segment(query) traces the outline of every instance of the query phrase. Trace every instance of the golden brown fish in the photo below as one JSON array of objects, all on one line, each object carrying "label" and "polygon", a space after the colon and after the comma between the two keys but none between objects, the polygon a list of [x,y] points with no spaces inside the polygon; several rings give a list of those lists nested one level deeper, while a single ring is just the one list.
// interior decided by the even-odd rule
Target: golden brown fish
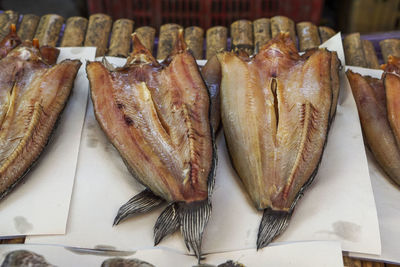
[{"label": "golden brown fish", "polygon": [[378,79],[367,76],[363,76],[350,70],[346,72],[353,94],[357,107],[365,140],[374,156],[380,165],[390,178],[398,184],[400,184],[400,167],[399,128],[400,96],[400,79],[398,75],[398,70],[396,58],[390,57],[389,63],[384,66],[385,71],[382,76],[382,79]]},{"label": "golden brown fish", "polygon": [[254,58],[238,56],[231,52],[224,52],[217,55],[222,67],[221,99],[221,107],[222,123],[229,152],[233,165],[237,172],[256,208],[264,211],[258,234],[257,248],[265,247],[272,239],[283,231],[287,225],[296,203],[304,190],[316,174],[324,149],[331,119],[333,96],[332,73],[338,77],[337,62],[335,72],[331,63],[335,55],[325,49],[318,49],[309,53],[305,56],[300,56],[288,34],[281,34],[266,44]]},{"label": "golden brown fish", "polygon": [[387,108],[388,118],[391,128],[396,139],[398,148],[400,149],[400,75],[400,59],[389,55],[388,60],[388,64],[386,65],[385,72],[383,76],[383,83],[385,88]]},{"label": "golden brown fish", "polygon": [[166,202],[170,203],[159,217],[154,228],[155,244],[159,243],[164,236],[175,231],[180,227],[187,246],[192,248],[199,259],[201,254],[201,242],[202,234],[211,212],[210,196],[215,174],[216,155],[212,130],[209,117],[210,97],[195,60],[188,50],[181,31],[174,52],[160,65],[140,42],[137,36],[133,35],[134,50],[128,58],[125,66],[121,68],[110,68],[99,62],[88,62],[87,69],[95,115],[102,129],[116,148],[134,177],[148,188],[121,207],[113,224],[117,224],[122,220],[131,215],[148,211]]},{"label": "golden brown fish", "polygon": [[71,91],[76,74],[81,64],[79,60],[65,60],[56,65],[49,65],[48,63],[57,52],[50,51],[56,48],[48,48],[49,54],[44,56],[40,53],[38,41],[34,39],[34,43],[26,42],[9,51],[0,61],[0,199],[6,195],[25,175],[44,149],[56,124],[57,120],[67,101]]}]

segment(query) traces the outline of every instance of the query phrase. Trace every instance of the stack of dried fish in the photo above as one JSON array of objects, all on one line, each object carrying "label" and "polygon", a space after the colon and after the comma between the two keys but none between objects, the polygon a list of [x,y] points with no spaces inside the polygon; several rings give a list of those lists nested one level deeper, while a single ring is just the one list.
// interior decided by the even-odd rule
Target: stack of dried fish
[{"label": "stack of dried fish", "polygon": [[369,147],[376,159],[383,169],[393,181],[400,185],[400,75],[400,58],[389,56],[388,64],[383,65],[384,72],[380,80],[367,76],[363,76],[350,70],[346,73],[349,80],[356,103],[365,139]]},{"label": "stack of dried fish", "polygon": [[265,246],[284,230],[288,223],[297,201],[316,174],[324,149],[330,125],[336,110],[336,105],[339,92],[339,82],[338,77],[339,63],[336,53],[321,49],[313,49],[300,56],[295,45],[288,34],[280,34],[261,48],[258,54],[251,58],[242,53],[225,52],[218,54],[222,72],[221,95],[221,111],[223,128],[232,163],[257,209],[264,211],[258,235],[257,248]]},{"label": "stack of dried fish", "polygon": [[[113,68],[109,63],[91,62],[87,64],[87,69],[95,115],[102,129],[116,148],[134,177],[148,189],[135,196],[120,208],[114,224],[134,214],[146,212],[167,202],[168,206],[159,217],[154,228],[155,244],[159,243],[164,236],[174,232],[180,227],[187,246],[192,248],[199,259],[201,254],[201,238],[211,212],[211,203],[209,199],[212,189],[215,174],[216,154],[212,128],[210,124],[209,109],[210,97],[194,57],[190,54],[183,39],[183,35],[181,31],[173,53],[161,64],[156,61],[151,54],[140,42],[137,36],[133,35],[134,50],[127,60],[126,65],[120,68]],[[214,78],[207,79],[211,84],[218,81]]]},{"label": "stack of dried fish", "polygon": [[4,197],[24,176],[42,152],[47,143],[59,117],[69,97],[76,75],[81,64],[80,60],[65,60],[55,65],[60,50],[50,47],[40,47],[37,38],[31,42],[26,41],[22,44],[15,31],[15,25],[13,25],[9,34],[0,44],[0,178],[0,199]]}]

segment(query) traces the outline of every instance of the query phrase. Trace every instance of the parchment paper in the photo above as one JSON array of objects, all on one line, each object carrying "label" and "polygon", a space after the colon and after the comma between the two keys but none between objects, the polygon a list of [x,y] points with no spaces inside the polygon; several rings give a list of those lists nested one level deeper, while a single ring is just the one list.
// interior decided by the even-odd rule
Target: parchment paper
[{"label": "parchment paper", "polygon": [[57,128],[53,135],[51,140],[38,161],[24,179],[7,197],[0,201],[0,238],[6,236],[49,234],[64,234],[65,232],[78,155],[83,124],[87,105],[88,93],[88,82],[85,71],[86,60],[93,60],[95,55],[95,48],[62,48],[58,60],[69,59],[81,59],[82,65],[77,75],[72,94],[62,115]]},{"label": "parchment paper", "polygon": [[[215,266],[224,263],[229,260],[240,262],[246,266],[290,266],[307,267],[312,266],[339,267],[343,266],[341,250],[339,242],[315,241],[317,242],[303,242],[274,246],[263,249],[257,252],[256,250],[246,250],[226,253],[207,255],[202,264],[211,264]],[[197,265],[197,261],[195,257],[185,255],[169,250],[156,249],[142,250],[131,252],[122,252],[106,253],[98,251],[85,251],[57,246],[35,245],[5,245],[0,247],[0,264],[4,259],[6,254],[12,251],[23,249],[31,251],[41,255],[45,258],[47,262],[60,267],[79,266],[100,266],[103,261],[115,257],[130,259],[135,258],[152,264],[159,267],[182,266],[192,266]]]},{"label": "parchment paper", "polygon": [[[362,136],[356,108],[347,80],[341,72],[341,93],[336,118],[332,126],[323,159],[317,176],[312,186],[305,192],[305,196],[298,203],[290,224],[286,231],[275,241],[340,240],[343,250],[348,251],[380,254],[380,240],[376,209],[371,186]],[[128,219],[117,226],[112,227],[113,220],[120,206],[143,189],[130,175],[117,152],[108,141],[94,118],[92,104],[89,104],[80,152],[76,181],[67,233],[63,236],[49,236],[28,238],[26,243],[41,243],[60,244],[90,248],[103,247],[124,250],[149,248],[153,246],[153,226],[162,209]],[[202,249],[204,253],[230,251],[244,249],[255,248],[257,233],[262,214],[254,208],[231,165],[224,142],[223,134],[221,132],[217,140],[218,150],[218,163],[215,189],[212,197],[213,212],[204,234]],[[182,252],[187,252],[180,233],[176,233],[161,242],[160,246],[172,248]],[[344,63],[340,33],[324,44],[337,52]],[[110,57],[111,63],[122,65],[126,60]]]}]

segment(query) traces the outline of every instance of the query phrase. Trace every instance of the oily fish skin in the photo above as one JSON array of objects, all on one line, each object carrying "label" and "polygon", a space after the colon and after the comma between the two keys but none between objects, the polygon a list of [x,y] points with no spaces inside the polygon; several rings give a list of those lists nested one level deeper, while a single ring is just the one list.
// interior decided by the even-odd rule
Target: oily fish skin
[{"label": "oily fish skin", "polygon": [[389,122],[397,142],[398,148],[400,148],[400,78],[397,74],[391,73],[386,73],[384,77],[384,83],[386,94],[387,109]]},{"label": "oily fish skin", "polygon": [[208,197],[207,182],[210,173],[213,154],[209,117],[209,97],[194,58],[185,49],[175,53],[162,65],[156,62],[148,51],[134,51],[126,66],[111,72],[99,62],[90,62],[87,67],[88,76],[91,86],[91,93],[96,117],[103,130],[119,152],[134,176],[155,194],[170,202],[174,201],[191,202],[204,200]]},{"label": "oily fish skin", "polygon": [[400,152],[388,120],[385,95],[382,81],[380,80],[369,77],[364,77],[349,70],[346,73],[351,86],[354,98],[356,102],[362,127],[365,138],[370,148],[376,159],[385,171],[396,183],[400,184]]},{"label": "oily fish skin", "polygon": [[28,42],[10,51],[7,56],[0,60],[0,198],[6,195],[10,190],[29,169],[29,168],[39,156],[47,143],[51,133],[71,91],[76,74],[81,64],[79,60],[65,60],[58,64],[53,66],[47,64],[40,54],[37,41],[35,46]]},{"label": "oily fish skin", "polygon": [[318,50],[314,52],[306,59],[299,56],[295,47],[288,36],[280,35],[261,49],[259,53],[252,59],[245,59],[227,51],[218,55],[222,70],[221,99],[221,109],[223,127],[230,155],[234,166],[254,204],[260,210],[269,207],[275,210],[288,211],[301,188],[315,172],[321,158],[328,130],[332,100],[331,67],[331,53],[325,50]]},{"label": "oily fish skin", "polygon": [[383,75],[383,81],[385,89],[386,97],[388,119],[394,135],[396,139],[398,148],[400,149],[400,58],[389,56],[388,59],[388,64],[384,65],[385,71]]}]

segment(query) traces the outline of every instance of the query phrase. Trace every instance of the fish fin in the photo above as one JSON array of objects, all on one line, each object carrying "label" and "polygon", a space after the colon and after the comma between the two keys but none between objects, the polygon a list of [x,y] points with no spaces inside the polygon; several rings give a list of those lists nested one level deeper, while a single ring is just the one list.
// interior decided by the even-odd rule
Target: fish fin
[{"label": "fish fin", "polygon": [[212,193],[215,183],[216,169],[218,161],[218,157],[217,150],[215,133],[211,125],[210,126],[210,130],[212,134],[213,152],[211,170],[209,174],[207,183],[208,187],[208,199],[211,200],[211,197]]},{"label": "fish fin", "polygon": [[179,216],[178,207],[176,203],[172,203],[164,210],[158,218],[155,224],[154,229],[154,244],[155,246],[159,244],[164,237],[175,232],[175,231],[179,229],[180,224],[179,220]]},{"label": "fish fin", "polygon": [[257,250],[262,248],[266,246],[274,239],[285,230],[289,223],[292,213],[291,211],[276,211],[269,208],[265,208],[262,219],[259,228],[257,239]]},{"label": "fish fin", "polygon": [[106,68],[107,70],[112,71],[110,72],[116,71],[116,67],[111,63],[109,62],[105,56],[104,55],[102,59],[102,63]]},{"label": "fish fin", "polygon": [[165,200],[153,194],[150,190],[146,189],[145,190],[131,198],[128,202],[121,206],[116,217],[115,217],[113,225],[116,225],[123,220],[131,215],[143,213],[147,212],[159,206],[165,202]]},{"label": "fish fin", "polygon": [[203,201],[198,202],[186,203],[179,203],[179,219],[181,228],[181,232],[184,238],[185,243],[188,250],[191,248],[200,262],[201,256],[201,245],[202,235],[211,214],[212,207],[210,202],[208,199]]}]

